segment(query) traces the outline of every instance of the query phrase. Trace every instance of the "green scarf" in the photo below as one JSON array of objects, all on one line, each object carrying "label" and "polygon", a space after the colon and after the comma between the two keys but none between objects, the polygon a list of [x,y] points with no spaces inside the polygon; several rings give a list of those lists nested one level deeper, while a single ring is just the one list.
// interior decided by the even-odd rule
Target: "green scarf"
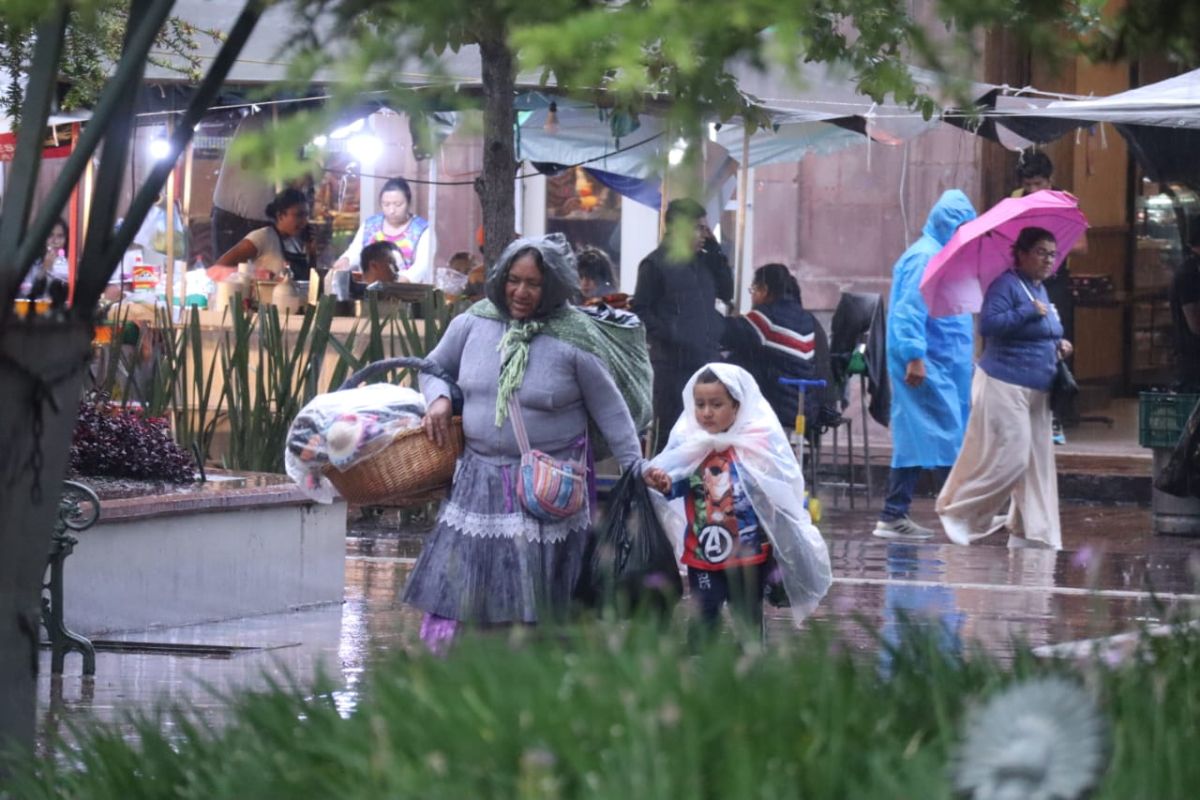
[{"label": "green scarf", "polygon": [[495,423],[497,428],[502,427],[508,412],[508,405],[511,398],[521,386],[528,365],[530,342],[545,328],[547,323],[543,321],[521,320],[510,320],[497,348],[502,355],[495,413]]},{"label": "green scarf", "polygon": [[[507,417],[509,398],[521,387],[529,359],[529,347],[533,338],[543,333],[597,356],[607,369],[625,400],[637,429],[642,430],[648,426],[653,414],[651,394],[652,374],[647,352],[644,327],[628,328],[599,321],[569,306],[564,306],[543,319],[534,321],[509,320],[498,348],[502,358],[495,413],[496,426],[500,428]],[[469,313],[483,318],[501,321],[505,320],[491,301],[483,300],[470,307]]]}]

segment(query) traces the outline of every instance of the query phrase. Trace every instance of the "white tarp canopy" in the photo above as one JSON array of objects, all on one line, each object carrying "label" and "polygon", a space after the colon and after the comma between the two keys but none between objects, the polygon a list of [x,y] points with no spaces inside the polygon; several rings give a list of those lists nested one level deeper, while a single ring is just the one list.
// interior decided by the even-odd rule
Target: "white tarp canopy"
[{"label": "white tarp canopy", "polygon": [[[52,128],[59,125],[69,124],[77,122],[84,122],[91,118],[91,112],[87,110],[78,110],[74,111],[62,112],[50,115],[47,121],[47,127]],[[0,134],[7,134],[12,132],[12,119],[5,114],[0,114]]]},{"label": "white tarp canopy", "polygon": [[1027,120],[1058,120],[1085,123],[1107,122],[1118,125],[1135,125],[1156,127],[1200,129],[1200,70],[1195,70],[1163,81],[1105,97],[1037,103],[1032,101],[991,112],[1001,124],[1008,124],[1007,117],[1017,117]]},{"label": "white tarp canopy", "polygon": [[1030,141],[1037,142],[1051,141],[1079,127],[1109,123],[1124,137],[1134,157],[1152,180],[1184,182],[1200,186],[1200,159],[1195,158],[1200,146],[1200,69],[1162,81],[1105,97],[1053,101],[1045,104],[1009,99],[1005,106],[986,111],[987,118],[995,124],[998,135],[1007,129]]}]

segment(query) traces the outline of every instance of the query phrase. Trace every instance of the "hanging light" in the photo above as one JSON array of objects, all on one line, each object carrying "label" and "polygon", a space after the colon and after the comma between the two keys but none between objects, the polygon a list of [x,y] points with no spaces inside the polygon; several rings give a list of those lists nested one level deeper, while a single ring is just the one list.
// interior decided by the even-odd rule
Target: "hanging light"
[{"label": "hanging light", "polygon": [[689,145],[688,141],[682,137],[677,139],[671,148],[668,152],[668,162],[670,166],[678,166],[683,160]]},{"label": "hanging light", "polygon": [[547,110],[546,118],[543,127],[544,131],[550,135],[556,135],[559,130],[559,123],[557,111],[557,105],[556,101],[551,101]]},{"label": "hanging light", "polygon": [[155,161],[160,161],[169,157],[171,153],[171,149],[169,141],[165,138],[160,137],[156,137],[149,142],[148,151],[151,158]]},{"label": "hanging light", "polygon": [[369,134],[356,134],[347,141],[346,150],[361,164],[372,164],[383,154],[383,144],[376,136]]}]

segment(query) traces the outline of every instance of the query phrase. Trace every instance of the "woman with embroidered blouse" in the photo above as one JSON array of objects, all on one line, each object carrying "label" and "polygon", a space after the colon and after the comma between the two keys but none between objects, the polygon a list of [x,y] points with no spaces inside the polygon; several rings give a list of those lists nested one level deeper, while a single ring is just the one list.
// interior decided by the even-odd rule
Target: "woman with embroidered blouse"
[{"label": "woman with embroidered blouse", "polygon": [[[524,511],[516,493],[521,453],[509,415],[511,395],[528,431],[531,447],[558,459],[578,459],[587,442],[589,423],[602,435],[624,470],[641,465],[641,448],[627,404],[613,376],[612,361],[618,356],[586,316],[567,303],[579,289],[574,255],[562,234],[514,240],[488,272],[485,299],[454,319],[429,357],[456,379],[462,391],[465,448],[457,467],[451,494],[405,588],[405,601],[426,612],[420,636],[436,652],[450,640],[461,622],[479,626],[532,624],[561,618],[568,611],[592,520],[587,503],[579,512],[555,522],[543,522]],[[425,375],[420,382],[428,404],[425,427],[430,439],[440,444],[446,439],[451,411],[449,386]]]},{"label": "woman with embroidered blouse", "polygon": [[412,192],[408,182],[401,178],[392,178],[385,182],[380,193],[379,202],[381,213],[370,216],[361,224],[347,249],[334,265],[335,270],[359,269],[363,246],[378,242],[386,241],[396,244],[400,251],[402,263],[397,281],[412,283],[431,283],[433,276],[432,263],[436,249],[435,235],[428,221],[412,212]]}]

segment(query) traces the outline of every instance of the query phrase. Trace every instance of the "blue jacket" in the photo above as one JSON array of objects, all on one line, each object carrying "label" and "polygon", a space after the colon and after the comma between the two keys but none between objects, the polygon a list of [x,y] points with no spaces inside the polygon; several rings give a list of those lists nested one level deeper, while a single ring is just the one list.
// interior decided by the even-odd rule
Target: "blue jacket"
[{"label": "blue jacket", "polygon": [[[905,251],[894,266],[887,324],[887,357],[893,396],[891,407],[892,467],[941,467],[953,465],[960,449],[969,412],[973,353],[973,324],[970,314],[933,319],[918,288],[927,263],[949,240],[960,225],[975,218],[976,213],[969,199],[960,190],[946,190],[931,210],[920,239]],[[912,388],[903,383],[907,363],[916,358],[924,359],[926,378],[920,387]]]},{"label": "blue jacket", "polygon": [[[1056,372],[1057,344],[1063,336],[1063,329],[1056,310],[1050,303],[1045,286],[1025,281],[1014,271],[1009,270],[996,279],[986,291],[980,316],[981,333],[985,338],[984,352],[978,366],[991,377],[1009,383],[1041,391],[1049,391]],[[1050,309],[1045,316],[1039,314],[1026,290]]]}]

